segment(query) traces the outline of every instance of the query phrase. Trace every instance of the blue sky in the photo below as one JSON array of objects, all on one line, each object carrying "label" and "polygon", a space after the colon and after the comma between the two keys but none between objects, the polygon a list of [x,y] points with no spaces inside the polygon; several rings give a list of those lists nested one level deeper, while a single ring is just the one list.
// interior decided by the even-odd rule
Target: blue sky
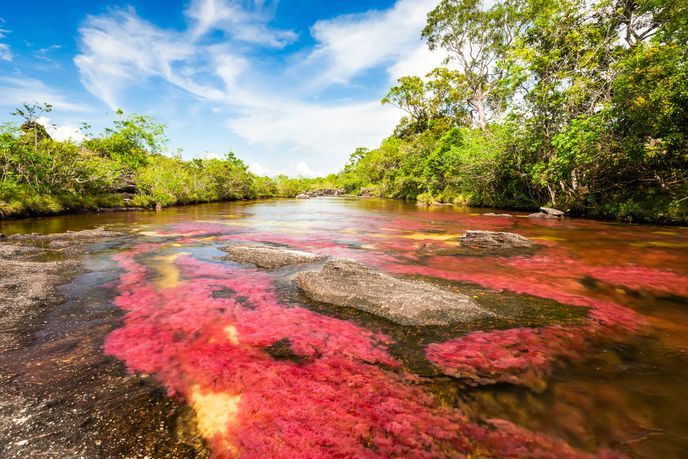
[{"label": "blue sky", "polygon": [[59,2],[35,0],[30,2],[5,2],[0,11],[0,121],[9,121],[12,109],[25,100],[52,103],[55,110],[48,115],[55,137],[78,137],[81,121],[88,121],[97,132],[112,121],[115,109],[153,115],[167,126],[170,152],[182,148],[185,159],[233,151],[258,173],[310,176],[339,170],[357,146],[375,147],[392,130],[402,113],[392,107],[378,103],[397,77],[408,74],[422,75],[441,63],[442,55],[430,52],[419,37],[427,13],[437,0],[261,0],[101,1],[63,0]]}]

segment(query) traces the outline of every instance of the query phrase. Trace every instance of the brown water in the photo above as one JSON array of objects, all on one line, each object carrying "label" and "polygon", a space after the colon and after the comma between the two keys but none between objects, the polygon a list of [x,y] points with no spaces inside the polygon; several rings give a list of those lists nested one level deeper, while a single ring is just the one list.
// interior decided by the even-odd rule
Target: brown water
[{"label": "brown water", "polygon": [[[31,359],[50,361],[55,355],[45,344],[70,334],[88,335],[97,351],[113,357],[149,383],[161,387],[178,404],[191,407],[165,435],[201,436],[214,455],[255,457],[396,456],[436,457],[461,455],[553,457],[617,453],[633,457],[680,458],[688,453],[688,228],[639,226],[571,219],[562,221],[482,216],[489,209],[421,208],[394,201],[322,198],[305,201],[284,200],[192,206],[159,212],[93,214],[0,222],[0,233],[59,232],[103,226],[132,234],[115,245],[96,245],[84,261],[90,271],[64,288],[65,296],[83,305],[51,314],[33,344],[43,350],[21,354]],[[354,259],[393,274],[429,281],[468,294],[498,315],[494,320],[453,327],[401,327],[367,314],[308,301],[295,286],[294,273],[309,266],[267,272],[217,259],[226,241],[258,241]],[[482,252],[460,247],[456,237],[470,229],[516,232],[537,241],[538,249],[526,252]],[[119,391],[100,412],[125,420],[126,392]],[[157,427],[140,427],[142,438],[127,454],[142,456]],[[198,454],[200,449],[169,449],[163,444],[157,455],[184,456]],[[142,399],[137,409],[145,418],[146,404],[157,414],[164,399]],[[104,314],[86,324],[77,317],[86,309]],[[59,350],[62,359],[79,350]],[[123,322],[112,311],[124,311]],[[125,374],[121,366],[109,371]],[[78,402],[87,411],[89,401]]]}]

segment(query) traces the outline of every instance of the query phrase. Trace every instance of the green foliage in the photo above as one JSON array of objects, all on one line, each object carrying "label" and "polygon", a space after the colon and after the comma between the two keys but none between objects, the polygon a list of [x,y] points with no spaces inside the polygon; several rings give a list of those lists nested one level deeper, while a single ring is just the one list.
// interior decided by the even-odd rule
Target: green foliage
[{"label": "green foliage", "polygon": [[[161,207],[177,204],[182,204],[254,198],[259,196],[254,187],[255,176],[248,172],[245,164],[229,152],[223,159],[198,159],[191,161],[185,161],[178,157],[169,157],[162,155],[151,156],[148,160],[148,165],[141,169],[136,177],[136,181],[140,195],[136,197],[135,203],[146,206],[153,204]],[[265,191],[265,182],[259,182],[262,187],[261,191]]]},{"label": "green foliage", "polygon": [[408,112],[391,136],[375,150],[357,150],[339,177],[347,190],[376,187],[384,196],[412,199],[428,203],[436,201],[530,209],[549,203],[575,214],[636,221],[687,222],[688,211],[688,8],[670,0],[501,0],[487,6],[479,0],[443,0],[429,13],[427,25],[422,34],[431,49],[443,49],[456,70],[440,67],[424,78],[415,76],[401,77],[383,100]]},{"label": "green foliage", "polygon": [[[36,119],[42,113],[49,110],[50,106],[35,106],[26,104],[14,113],[25,120],[21,125],[9,123],[0,126],[0,217],[41,214],[53,214],[78,209],[130,206],[152,207],[215,201],[291,195],[285,184],[299,190],[325,183],[326,179],[318,179],[307,182],[289,179],[275,181],[266,177],[257,177],[249,172],[247,166],[231,152],[221,159],[199,159],[185,161],[179,156],[169,157],[161,153],[165,140],[164,127],[149,117],[133,115],[119,119],[99,137],[88,138],[80,145],[52,140]],[[138,191],[133,195],[121,191],[133,187]],[[333,175],[328,182],[334,183]]]},{"label": "green foliage", "polygon": [[83,146],[99,154],[116,162],[125,172],[134,172],[148,164],[149,155],[161,152],[167,140],[164,132],[165,126],[155,121],[152,117],[135,114],[122,118],[122,112],[118,110],[117,114],[119,118],[114,121],[112,128],[107,128],[102,136],[91,138],[85,141]]}]

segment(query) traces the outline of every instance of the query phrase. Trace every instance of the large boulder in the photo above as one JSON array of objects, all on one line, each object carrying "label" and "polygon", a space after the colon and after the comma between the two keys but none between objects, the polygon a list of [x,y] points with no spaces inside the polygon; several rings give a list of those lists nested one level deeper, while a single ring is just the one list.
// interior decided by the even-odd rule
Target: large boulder
[{"label": "large boulder", "polygon": [[310,199],[310,195],[306,193],[301,193],[295,196],[296,199]]},{"label": "large boulder", "polygon": [[565,213],[557,209],[546,207],[540,207],[540,212],[531,214],[527,217],[532,218],[540,218],[555,219],[559,219],[564,217]]},{"label": "large boulder", "polygon": [[261,244],[232,244],[219,249],[227,253],[224,259],[240,263],[249,263],[265,269],[276,269],[284,266],[317,262],[326,260],[327,256],[316,254],[280,247]]},{"label": "large boulder", "polygon": [[297,274],[297,286],[310,298],[320,302],[358,309],[387,319],[400,325],[413,326],[440,326],[474,321],[495,315],[480,306],[468,296],[443,289],[425,282],[403,280],[378,272],[353,260],[345,259],[334,259],[329,261],[318,271],[301,272]]},{"label": "large boulder", "polygon": [[529,248],[534,246],[534,242],[527,238],[518,234],[506,232],[483,231],[471,230],[463,234],[459,239],[462,246],[469,247],[491,249]]}]

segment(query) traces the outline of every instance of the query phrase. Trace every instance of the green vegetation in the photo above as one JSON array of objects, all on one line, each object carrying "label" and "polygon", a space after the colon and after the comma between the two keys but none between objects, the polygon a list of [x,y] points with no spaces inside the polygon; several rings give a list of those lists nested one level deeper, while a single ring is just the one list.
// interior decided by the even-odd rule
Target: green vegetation
[{"label": "green vegetation", "polygon": [[688,9],[683,1],[660,0],[500,0],[488,7],[479,0],[442,0],[429,14],[422,36],[431,49],[446,52],[446,65],[424,76],[403,76],[381,101],[406,111],[392,135],[376,149],[357,148],[342,172],[324,178],[302,179],[256,177],[231,152],[222,159],[184,159],[162,155],[166,141],[164,127],[150,117],[118,113],[119,118],[99,136],[90,136],[80,144],[53,141],[36,119],[51,106],[25,106],[14,113],[24,119],[23,125],[7,124],[0,128],[0,216],[54,213],[75,208],[130,206],[153,207],[202,202],[279,196],[288,198],[307,190],[344,188],[346,192],[412,200],[522,209],[550,205],[577,215],[645,222],[688,223]]},{"label": "green vegetation", "polygon": [[365,188],[385,197],[511,208],[530,209],[546,204],[580,215],[636,221],[688,222],[688,9],[683,1],[661,0],[502,0],[487,9],[480,0],[442,0],[430,14],[422,34],[431,49],[446,51],[446,68],[439,68],[422,78],[416,76],[402,77],[381,102],[395,105],[407,113],[391,136],[375,150],[357,149],[337,180],[349,193]]},{"label": "green vegetation", "polygon": [[326,179],[292,179],[282,176],[272,179],[251,174],[243,162],[230,153],[221,159],[195,159],[187,162],[178,155],[171,157],[162,154],[166,141],[164,127],[150,117],[135,115],[125,116],[118,111],[118,119],[99,136],[90,136],[80,144],[56,141],[50,138],[45,128],[36,121],[42,114],[51,111],[51,105],[26,105],[12,113],[24,119],[22,125],[10,123],[0,126],[0,217],[51,214],[74,210],[131,206],[142,207],[161,207],[173,205],[228,200],[274,197],[292,197],[305,190],[324,187],[332,183]]}]

